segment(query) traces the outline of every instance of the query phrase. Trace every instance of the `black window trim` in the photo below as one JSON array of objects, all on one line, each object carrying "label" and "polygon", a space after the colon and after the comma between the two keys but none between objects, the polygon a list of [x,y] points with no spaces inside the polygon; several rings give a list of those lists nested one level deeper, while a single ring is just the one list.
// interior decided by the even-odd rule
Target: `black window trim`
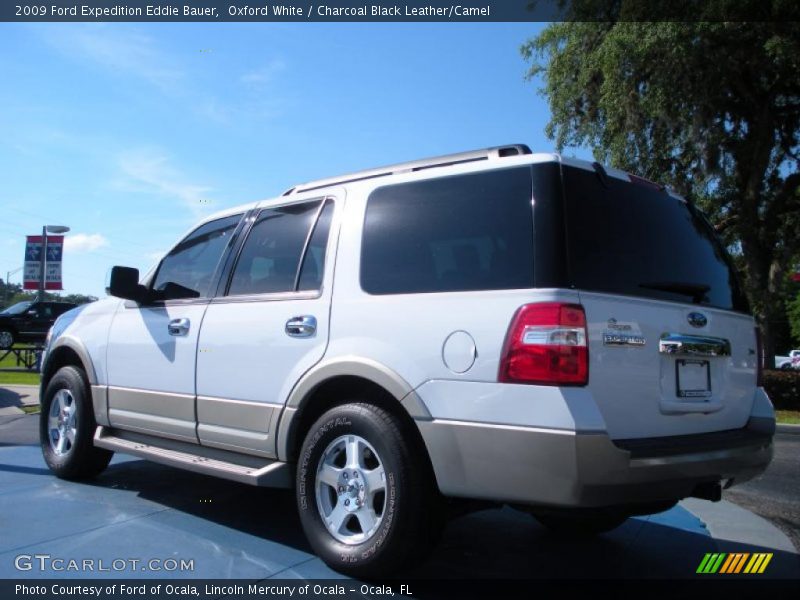
[{"label": "black window trim", "polygon": [[[331,193],[309,198],[299,199],[274,205],[258,207],[250,211],[243,220],[247,222],[234,251],[230,255],[214,296],[208,299],[209,304],[218,304],[294,300],[307,300],[321,298],[324,292],[324,283],[316,290],[298,291],[300,271],[313,233],[316,229],[321,212],[329,201],[333,203],[335,212],[337,197]],[[306,237],[295,277],[294,291],[231,295],[229,293],[234,271],[239,260],[244,247],[261,212],[294,205],[315,203],[319,203],[313,222]],[[327,239],[325,269],[329,263],[328,256],[333,230],[333,222]],[[324,270],[322,280],[324,281]]]},{"label": "black window trim", "polygon": [[154,308],[173,306],[202,305],[210,303],[216,292],[211,290],[218,290],[219,282],[232,250],[237,244],[238,239],[241,234],[248,216],[253,210],[247,210],[242,212],[221,216],[216,219],[205,221],[194,228],[171,247],[169,251],[163,256],[154,270],[145,283],[146,287],[151,290],[165,258],[171,253],[173,249],[203,226],[214,221],[239,216],[239,220],[233,231],[231,239],[223,250],[213,274],[208,289],[209,295],[196,298],[192,298],[161,300],[155,300],[142,305],[129,300],[124,301],[125,308],[139,308],[143,307]]}]

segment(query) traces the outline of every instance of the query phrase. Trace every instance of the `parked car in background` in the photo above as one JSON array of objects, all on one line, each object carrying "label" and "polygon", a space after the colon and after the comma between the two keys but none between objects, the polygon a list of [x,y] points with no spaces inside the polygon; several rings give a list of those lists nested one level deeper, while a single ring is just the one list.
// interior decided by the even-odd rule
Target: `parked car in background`
[{"label": "parked car in background", "polygon": [[76,307],[74,303],[60,302],[50,302],[24,301],[13,305],[0,312],[0,350],[8,350],[16,343],[20,342],[35,343],[44,343],[45,339],[50,328],[58,317],[69,310]]},{"label": "parked car in background", "polygon": [[791,350],[788,356],[775,356],[775,368],[785,370],[794,369],[800,369],[800,349]]}]

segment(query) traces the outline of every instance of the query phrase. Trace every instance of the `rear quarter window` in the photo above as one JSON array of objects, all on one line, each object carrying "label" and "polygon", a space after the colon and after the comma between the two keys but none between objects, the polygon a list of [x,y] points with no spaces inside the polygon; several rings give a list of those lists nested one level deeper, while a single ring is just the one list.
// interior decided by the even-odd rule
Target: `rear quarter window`
[{"label": "rear quarter window", "polygon": [[526,167],[461,175],[381,187],[372,192],[368,200],[362,242],[360,280],[363,291],[374,295],[527,288],[533,287],[533,231],[530,169]]}]

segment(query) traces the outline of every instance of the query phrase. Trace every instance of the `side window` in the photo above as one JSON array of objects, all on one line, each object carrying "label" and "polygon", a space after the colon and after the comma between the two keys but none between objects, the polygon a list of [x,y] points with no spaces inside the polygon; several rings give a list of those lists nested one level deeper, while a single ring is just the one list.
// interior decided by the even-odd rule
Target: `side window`
[{"label": "side window", "polygon": [[313,224],[319,211],[321,200],[311,202],[261,210],[245,242],[233,272],[228,294],[234,295],[276,293],[294,291],[298,273],[298,268]]},{"label": "side window", "polygon": [[368,199],[362,243],[360,276],[362,289],[371,294],[391,294],[529,288],[534,286],[533,230],[532,195],[530,170],[526,167],[483,172],[388,186],[376,189]]},{"label": "side window", "polygon": [[223,252],[230,241],[236,227],[241,219],[241,215],[235,215],[206,223],[191,233],[162,260],[151,289],[165,293],[166,298],[178,298],[205,297],[208,293],[216,269]]},{"label": "side window", "polygon": [[304,256],[300,273],[298,291],[315,290],[321,289],[325,262],[326,251],[333,213],[334,204],[333,200],[326,200],[314,229]]}]

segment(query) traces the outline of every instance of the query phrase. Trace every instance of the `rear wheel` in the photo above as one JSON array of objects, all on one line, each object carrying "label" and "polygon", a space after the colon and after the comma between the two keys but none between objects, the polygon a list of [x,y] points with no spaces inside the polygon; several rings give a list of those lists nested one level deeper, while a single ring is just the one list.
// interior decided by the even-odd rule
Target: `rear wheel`
[{"label": "rear wheel", "polygon": [[61,368],[53,377],[46,388],[41,408],[40,419],[40,438],[43,455],[48,466],[58,477],[66,479],[80,479],[93,477],[105,470],[114,453],[92,445],[96,426],[89,389],[82,371],[72,365]]},{"label": "rear wheel", "polygon": [[424,558],[438,534],[441,522],[440,501],[425,463],[412,446],[399,419],[382,409],[367,403],[355,402],[335,407],[324,414],[309,430],[301,450],[297,471],[297,501],[302,525],[309,541],[317,554],[331,567],[341,572],[358,577],[377,577],[400,569]]},{"label": "rear wheel", "polygon": [[11,330],[7,329],[0,329],[0,350],[7,350],[11,348],[15,342],[15,338],[14,334]]}]

